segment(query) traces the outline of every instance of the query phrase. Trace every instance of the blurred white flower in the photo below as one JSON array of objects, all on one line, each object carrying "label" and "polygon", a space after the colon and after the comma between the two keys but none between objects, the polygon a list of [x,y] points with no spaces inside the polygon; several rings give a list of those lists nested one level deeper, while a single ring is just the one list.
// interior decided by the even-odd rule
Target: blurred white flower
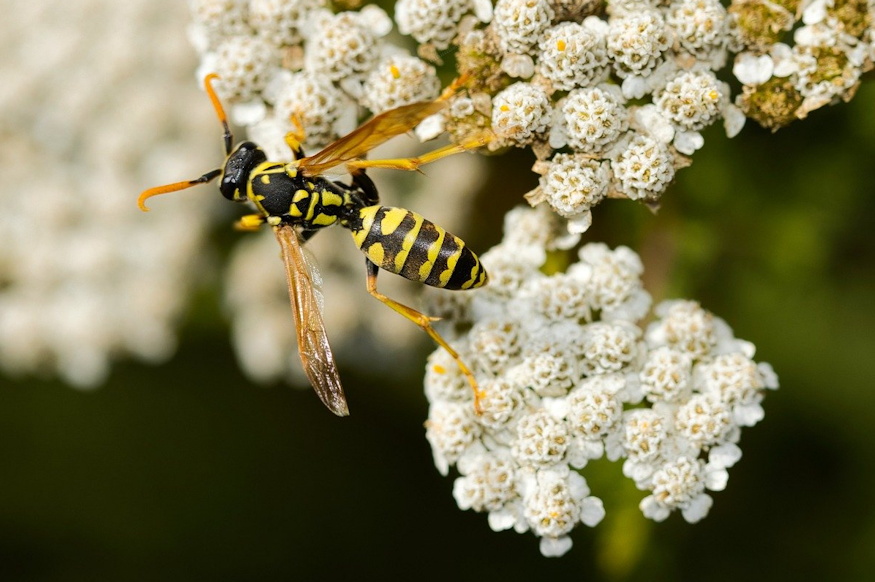
[{"label": "blurred white flower", "polygon": [[[2,151],[4,184],[28,184],[26,189],[7,189],[0,198],[0,365],[6,373],[56,374],[75,387],[94,387],[105,381],[113,360],[127,355],[153,362],[167,359],[176,347],[176,326],[198,280],[210,213],[200,193],[156,202],[156,211],[146,216],[135,207],[139,190],[173,178],[190,178],[219,162],[201,147],[220,132],[218,123],[208,114],[194,117],[186,113],[204,102],[190,81],[195,62],[178,56],[188,51],[181,23],[175,32],[162,27],[186,21],[179,3],[138,1],[123,3],[89,0],[72,6],[10,6],[3,26],[5,42],[30,47],[20,58],[0,63],[0,107],[4,109]],[[216,24],[216,30],[238,30],[239,14]],[[89,13],[86,30],[69,27],[80,13]],[[145,81],[159,74],[175,79],[165,86]],[[80,74],[87,59],[88,75]]]},{"label": "blurred white flower", "polygon": [[325,0],[249,0],[248,15],[249,24],[255,32],[269,42],[277,46],[293,46],[299,44],[302,39],[302,30],[307,26],[307,19],[312,11],[325,5]]},{"label": "blurred white flower", "polygon": [[315,74],[331,81],[353,78],[367,74],[376,64],[379,56],[378,47],[378,37],[366,23],[359,13],[343,12],[338,14],[328,15],[310,22],[315,28],[307,38],[307,49],[305,55],[306,68]]},{"label": "blurred white flower", "polygon": [[256,96],[265,86],[272,68],[279,60],[279,55],[274,46],[259,37],[248,35],[225,37],[217,46],[212,71],[219,75],[217,89],[224,98],[230,101],[247,101]]}]

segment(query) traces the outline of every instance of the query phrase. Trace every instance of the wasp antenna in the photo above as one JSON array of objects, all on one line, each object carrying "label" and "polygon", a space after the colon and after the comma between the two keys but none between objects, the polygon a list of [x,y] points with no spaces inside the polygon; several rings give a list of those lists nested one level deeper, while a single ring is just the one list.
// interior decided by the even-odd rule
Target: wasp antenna
[{"label": "wasp antenna", "polygon": [[146,212],[150,209],[145,205],[145,201],[151,197],[163,194],[183,190],[201,184],[209,182],[221,174],[221,169],[215,169],[194,180],[184,181],[151,188],[144,191],[139,195],[137,202],[139,210]]},{"label": "wasp antenna", "polygon": [[210,73],[204,77],[204,86],[219,119],[222,124],[224,132],[223,137],[226,155],[230,154],[233,146],[233,135],[230,129],[226,114],[219,98],[212,84],[213,81],[220,78],[216,73]]}]

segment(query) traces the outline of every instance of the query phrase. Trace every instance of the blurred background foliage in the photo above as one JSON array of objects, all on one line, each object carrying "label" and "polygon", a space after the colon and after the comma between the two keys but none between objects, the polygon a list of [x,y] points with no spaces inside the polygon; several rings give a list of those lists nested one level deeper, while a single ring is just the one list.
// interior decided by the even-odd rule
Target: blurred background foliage
[{"label": "blurred background foliage", "polygon": [[[381,370],[341,369],[353,416],[333,418],[308,390],[252,385],[237,369],[215,287],[206,288],[183,328],[177,356],[161,367],[121,361],[104,387],[92,392],[77,391],[51,380],[0,377],[0,580],[272,580],[383,575],[413,579],[748,580],[865,580],[875,571],[875,521],[869,493],[875,488],[875,396],[875,242],[875,200],[871,170],[875,156],[875,86],[869,81],[851,103],[827,108],[774,134],[749,124],[737,139],[727,140],[719,127],[712,128],[691,167],[680,171],[658,214],[631,202],[607,201],[594,211],[594,226],[584,239],[628,245],[643,255],[647,285],[656,298],[694,297],[757,346],[757,360],[771,362],[781,379],[781,389],[767,396],[765,421],[742,434],[743,456],[705,521],[689,526],[677,515],[658,525],[645,520],[636,509],[642,494],[620,476],[620,465],[603,462],[584,471],[595,493],[605,500],[608,518],[595,529],[577,528],[572,551],[562,559],[541,558],[534,536],[491,532],[484,515],[458,511],[451,495],[452,482],[435,471],[422,426],[427,410],[418,366],[402,378]],[[450,225],[475,248],[484,250],[499,240],[502,217],[536,181],[527,153],[516,151],[489,159],[490,172],[467,225]],[[422,363],[431,347],[424,338],[397,358]],[[376,317],[398,317],[389,310],[362,303]]]}]

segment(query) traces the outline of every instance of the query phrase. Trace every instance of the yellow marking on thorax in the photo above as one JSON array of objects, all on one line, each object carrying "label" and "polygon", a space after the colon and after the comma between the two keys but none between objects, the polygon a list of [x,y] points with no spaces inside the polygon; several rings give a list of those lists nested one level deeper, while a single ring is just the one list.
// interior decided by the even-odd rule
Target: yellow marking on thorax
[{"label": "yellow marking on thorax", "polygon": [[338,207],[343,205],[344,200],[342,196],[328,190],[324,190],[321,194],[322,198],[322,202],[323,206],[336,206]]},{"label": "yellow marking on thorax", "polygon": [[323,213],[321,213],[311,220],[311,224],[322,226],[327,226],[332,224],[337,221],[337,217],[335,216]]},{"label": "yellow marking on thorax", "polygon": [[251,176],[262,176],[265,174],[270,174],[283,173],[285,170],[283,164],[275,162],[265,161],[257,165],[252,171]]},{"label": "yellow marking on thorax", "polygon": [[320,196],[318,191],[311,191],[310,194],[310,202],[305,219],[308,221],[312,221],[313,217],[314,217],[316,208],[319,204],[319,200]]},{"label": "yellow marking on thorax", "polygon": [[294,178],[298,175],[297,168],[296,164],[289,163],[284,166],[284,170],[289,177]]},{"label": "yellow marking on thorax", "polygon": [[[246,195],[247,199],[253,203],[253,204],[261,214],[265,215],[269,214],[265,210],[260,202],[265,198],[261,195],[256,195],[254,192],[252,181],[248,180],[245,187],[246,191]],[[234,198],[237,198],[240,193],[238,188],[235,192]]]},{"label": "yellow marking on thorax", "polygon": [[423,217],[411,213],[415,221],[415,224],[405,236],[401,243],[401,247],[395,257],[395,268],[397,272],[400,272],[406,262],[409,252],[418,236],[419,236],[423,221]]},{"label": "yellow marking on thorax", "polygon": [[266,173],[264,173],[260,175],[260,180],[263,184],[268,185],[270,182],[270,175]]},{"label": "yellow marking on thorax", "polygon": [[380,230],[383,235],[387,236],[393,233],[399,226],[408,213],[407,211],[400,209],[394,208],[388,210],[384,215],[380,223]]},{"label": "yellow marking on thorax", "polygon": [[288,213],[290,216],[298,218],[303,216],[302,212],[297,205],[298,202],[309,197],[310,193],[303,189],[298,189],[294,194],[289,209]]}]

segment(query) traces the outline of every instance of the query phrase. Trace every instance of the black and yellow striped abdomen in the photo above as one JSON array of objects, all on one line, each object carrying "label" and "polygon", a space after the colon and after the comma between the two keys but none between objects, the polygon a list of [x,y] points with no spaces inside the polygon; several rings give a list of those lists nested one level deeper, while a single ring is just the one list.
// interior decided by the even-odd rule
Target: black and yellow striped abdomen
[{"label": "black and yellow striped abdomen", "polygon": [[460,239],[416,213],[405,209],[379,206],[366,206],[358,210],[358,222],[349,225],[356,244],[369,259],[383,269],[431,286],[453,290],[460,290],[476,288],[486,284],[488,277],[477,256]]}]

